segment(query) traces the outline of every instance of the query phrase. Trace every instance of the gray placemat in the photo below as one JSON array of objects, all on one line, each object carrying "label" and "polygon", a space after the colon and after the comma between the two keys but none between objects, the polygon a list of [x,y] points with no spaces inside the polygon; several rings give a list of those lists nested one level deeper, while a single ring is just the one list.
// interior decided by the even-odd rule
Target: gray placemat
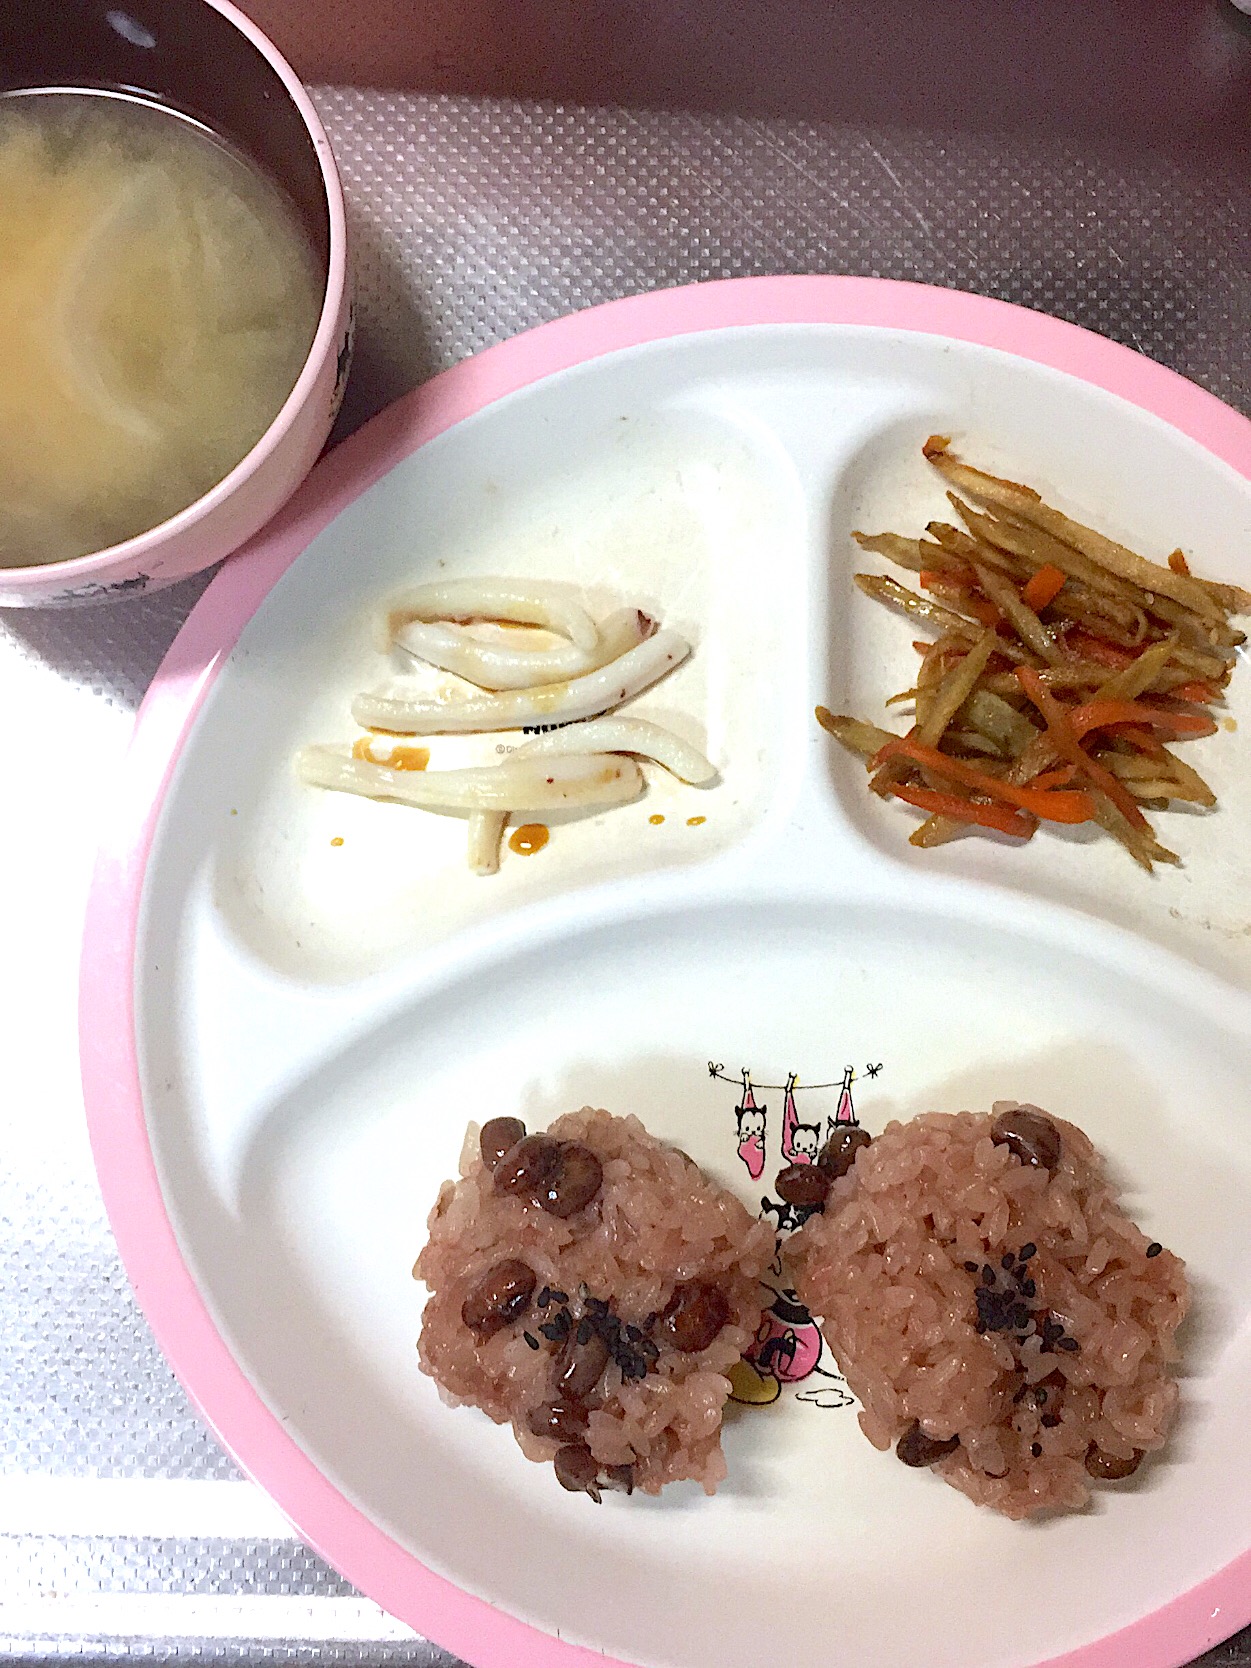
[{"label": "gray placemat", "polygon": [[[1096,156],[1047,142],[736,118],[580,109],[322,88],[315,93],[343,169],[358,270],[358,355],[340,433],[428,375],[518,330],[606,299],[693,280],[782,272],[846,272],[917,280],[979,291],[1051,312],[1136,347],[1251,413],[1251,179],[1243,168],[1133,154]],[[0,1655],[27,1664],[145,1655],[161,1661],[395,1663],[451,1668],[452,1660],[384,1616],[298,1543],[207,1434],[158,1354],[118,1263],[90,1166],[74,1058],[74,966],[96,832],[92,811],[124,749],[131,714],[204,580],[154,596],[74,614],[0,616],[0,710],[21,807],[0,820],[0,873],[22,877],[6,916],[21,951],[0,975],[11,1083],[0,1199]],[[1204,1658],[1204,1664],[1251,1665],[1251,1632]]]}]

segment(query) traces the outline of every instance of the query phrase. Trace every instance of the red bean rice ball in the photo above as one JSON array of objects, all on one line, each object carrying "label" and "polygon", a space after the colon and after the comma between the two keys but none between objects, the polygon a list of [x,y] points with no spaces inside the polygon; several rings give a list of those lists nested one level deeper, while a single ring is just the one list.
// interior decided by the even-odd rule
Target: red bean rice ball
[{"label": "red bean rice ball", "polygon": [[[481,1156],[477,1126],[470,1126],[457,1181],[444,1183],[429,1218],[429,1238],[413,1270],[429,1289],[418,1346],[420,1364],[451,1404],[471,1403],[498,1423],[510,1422],[523,1453],[537,1462],[557,1460],[557,1475],[569,1488],[632,1487],[654,1495],[673,1480],[694,1479],[711,1495],[727,1472],[720,1442],[722,1412],[730,1387],[727,1375],[754,1337],[762,1311],[761,1277],[775,1254],[775,1233],[675,1148],[652,1138],[637,1119],[588,1108],[555,1119],[546,1136],[591,1151],[602,1165],[602,1184],[592,1201],[565,1218],[543,1208],[536,1195],[503,1191]],[[482,1282],[503,1264],[522,1264],[535,1274],[532,1296],[520,1296],[515,1267],[503,1270],[502,1296],[521,1312],[482,1322]],[[589,1391],[582,1381],[606,1355],[608,1363]],[[574,1379],[575,1396],[562,1395],[559,1380],[568,1371]],[[508,1155],[498,1160],[501,1175],[511,1170]]]},{"label": "red bean rice ball", "polygon": [[[905,1463],[926,1464],[970,1498],[1014,1518],[1086,1505],[1094,1479],[1126,1476],[1166,1439],[1177,1405],[1175,1334],[1189,1303],[1183,1262],[1144,1235],[1124,1213],[1091,1141],[1074,1125],[1011,1102],[998,1102],[992,1113],[925,1114],[906,1124],[892,1121],[832,1187],[823,1214],[812,1218],[789,1241],[786,1254],[796,1292],[815,1315],[846,1379],[862,1405],[861,1429],[879,1450],[898,1445]],[[1002,1135],[1023,1112],[1049,1122],[1060,1137],[1054,1169],[1022,1157]],[[959,1443],[950,1453],[936,1448],[954,1437]]]}]

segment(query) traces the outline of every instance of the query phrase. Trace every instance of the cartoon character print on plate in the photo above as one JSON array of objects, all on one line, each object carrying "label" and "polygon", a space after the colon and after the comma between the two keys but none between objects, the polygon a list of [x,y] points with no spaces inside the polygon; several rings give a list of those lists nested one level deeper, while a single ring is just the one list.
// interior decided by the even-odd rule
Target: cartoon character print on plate
[{"label": "cartoon character print on plate", "polygon": [[747,1405],[769,1405],[779,1399],[783,1385],[798,1385],[817,1375],[822,1382],[799,1392],[797,1400],[830,1409],[852,1405],[852,1399],[842,1375],[821,1364],[825,1344],[816,1322],[792,1288],[772,1289],[773,1299],[763,1314],[756,1336],[745,1357],[730,1370],[731,1400]]},{"label": "cartoon character print on plate", "polygon": [[785,1087],[781,1150],[783,1161],[787,1164],[815,1164],[820,1144],[820,1123],[808,1124],[799,1122],[794,1095],[796,1077],[793,1073],[788,1075]]},{"label": "cartoon character print on plate", "polygon": [[744,1067],[742,1074],[742,1099],[736,1110],[738,1143],[737,1152],[753,1180],[758,1180],[763,1172],[765,1160],[765,1137],[767,1126],[767,1105],[757,1107],[749,1074]]},{"label": "cartoon character print on plate", "polygon": [[[796,1386],[796,1400],[828,1410],[855,1405],[842,1375],[824,1362],[825,1344],[815,1319],[785,1282],[780,1248],[783,1239],[822,1206],[763,1195],[760,1199],[760,1216],[772,1220],[779,1240],[772,1272],[780,1283],[768,1287],[770,1298],[751,1346],[731,1372],[731,1400],[745,1405],[766,1406],[779,1400],[784,1385]],[[855,1067],[845,1066],[841,1079],[801,1086],[797,1074],[789,1071],[783,1083],[754,1083],[749,1068],[742,1068],[737,1079],[727,1075],[720,1063],[708,1062],[709,1076],[736,1086],[739,1092],[734,1110],[737,1155],[754,1182],[765,1172],[768,1123],[766,1104],[755,1101],[756,1090],[780,1090],[784,1097],[779,1146],[779,1168],[816,1164],[822,1142],[844,1127],[859,1127],[852,1096]],[[796,1095],[813,1091],[834,1096],[833,1106],[814,1119],[801,1119]],[[866,1076],[874,1080],[882,1070],[881,1063],[865,1067]]]}]

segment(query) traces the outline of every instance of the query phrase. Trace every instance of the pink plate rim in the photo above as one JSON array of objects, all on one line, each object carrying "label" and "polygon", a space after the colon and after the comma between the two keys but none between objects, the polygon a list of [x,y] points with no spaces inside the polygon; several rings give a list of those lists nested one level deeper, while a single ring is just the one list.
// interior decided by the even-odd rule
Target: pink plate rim
[{"label": "pink plate rim", "polygon": [[[468,359],[396,402],[324,458],[279,516],[215,577],[171,646],[140,709],[105,827],[87,908],[80,976],[80,1057],[89,1133],[106,1207],[135,1294],[168,1361],[225,1448],[274,1499],[304,1539],[349,1580],[393,1615],[481,1668],[623,1668],[600,1653],[549,1636],[433,1573],[371,1521],[330,1483],[267,1408],[216,1328],[169,1221],[150,1143],[139,1078],[135,1002],[135,960],[143,885],[157,821],[179,755],[204,700],[245,626],[278,579],[329,522],[402,459],[467,417],[515,391],[603,355],[664,339],[725,328],[791,324],[855,325],[920,332],[998,349],[1092,383],[1160,418],[1251,479],[1251,421],[1174,372],[1077,326],[999,300],[911,283],[841,276],[785,276],[718,281],[618,300],[542,325]],[[1044,1668],[1177,1668],[1251,1621],[1251,1548],[1204,1582],[1112,1634],[1049,1661]]]}]

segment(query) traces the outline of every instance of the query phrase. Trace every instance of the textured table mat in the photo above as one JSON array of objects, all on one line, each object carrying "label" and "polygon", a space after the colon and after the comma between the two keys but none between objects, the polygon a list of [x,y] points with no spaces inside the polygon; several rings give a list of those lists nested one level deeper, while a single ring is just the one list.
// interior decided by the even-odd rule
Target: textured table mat
[{"label": "textured table mat", "polygon": [[[430,374],[521,329],[606,299],[693,280],[793,271],[850,272],[963,287],[1049,311],[1131,345],[1251,413],[1251,174],[1235,154],[1227,164],[1098,153],[1048,142],[711,116],[636,113],[321,88],[315,93],[343,169],[358,270],[359,349],[341,432]],[[165,1661],[395,1663],[451,1668],[452,1660],[365,1601],[298,1542],[270,1503],[242,1478],[203,1428],[158,1353],[122,1273],[96,1188],[83,1125],[74,1040],[77,948],[101,801],[126,742],[133,711],[204,581],[82,613],[0,615],[0,719],[8,765],[0,839],[6,928],[0,987],[8,1075],[0,1190],[0,1657],[28,1664],[140,1655]],[[1204,1665],[1251,1665],[1251,1630],[1203,1658]]]}]

